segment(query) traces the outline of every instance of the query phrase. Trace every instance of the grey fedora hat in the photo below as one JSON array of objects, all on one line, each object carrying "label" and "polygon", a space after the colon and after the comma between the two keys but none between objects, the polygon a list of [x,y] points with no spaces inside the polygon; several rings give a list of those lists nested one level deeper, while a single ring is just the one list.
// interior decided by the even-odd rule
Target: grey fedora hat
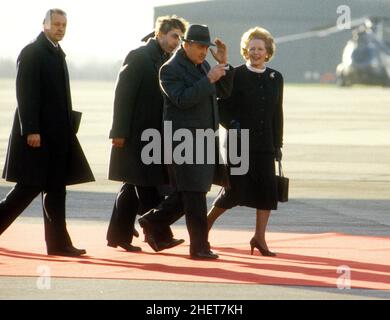
[{"label": "grey fedora hat", "polygon": [[183,41],[190,42],[196,42],[204,45],[211,46],[215,46],[215,44],[211,42],[209,28],[205,25],[191,24],[188,28],[183,38]]}]

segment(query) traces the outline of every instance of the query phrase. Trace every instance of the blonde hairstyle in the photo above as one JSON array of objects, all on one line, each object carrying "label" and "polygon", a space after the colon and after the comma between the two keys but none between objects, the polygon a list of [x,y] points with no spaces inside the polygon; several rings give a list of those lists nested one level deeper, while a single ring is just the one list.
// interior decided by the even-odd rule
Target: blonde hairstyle
[{"label": "blonde hairstyle", "polygon": [[246,61],[247,59],[249,42],[254,39],[259,39],[264,41],[265,42],[265,46],[268,56],[269,57],[265,59],[266,62],[270,61],[274,54],[276,49],[274,39],[270,32],[263,28],[259,27],[254,27],[245,32],[242,36],[241,41],[241,54]]}]

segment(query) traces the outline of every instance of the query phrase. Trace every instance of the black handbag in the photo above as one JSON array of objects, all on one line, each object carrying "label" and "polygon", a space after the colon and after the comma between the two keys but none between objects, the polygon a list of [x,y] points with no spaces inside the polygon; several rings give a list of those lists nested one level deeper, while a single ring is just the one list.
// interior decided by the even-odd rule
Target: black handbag
[{"label": "black handbag", "polygon": [[281,161],[278,161],[279,169],[279,175],[276,175],[277,185],[278,197],[278,201],[281,202],[286,202],[288,201],[289,185],[289,178],[285,177],[282,170],[282,166]]}]

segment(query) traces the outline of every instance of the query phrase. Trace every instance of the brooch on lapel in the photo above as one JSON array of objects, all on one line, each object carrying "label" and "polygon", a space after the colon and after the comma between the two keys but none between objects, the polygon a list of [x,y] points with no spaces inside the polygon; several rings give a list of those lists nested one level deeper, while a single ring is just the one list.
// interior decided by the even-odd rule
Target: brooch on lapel
[{"label": "brooch on lapel", "polygon": [[273,79],[275,78],[275,72],[271,72],[270,74],[270,78]]}]

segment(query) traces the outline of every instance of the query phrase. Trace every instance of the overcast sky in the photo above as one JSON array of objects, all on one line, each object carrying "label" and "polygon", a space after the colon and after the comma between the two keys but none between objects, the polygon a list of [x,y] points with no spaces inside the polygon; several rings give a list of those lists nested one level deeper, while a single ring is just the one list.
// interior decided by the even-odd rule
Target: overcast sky
[{"label": "overcast sky", "polygon": [[2,0],[0,6],[0,58],[10,58],[15,60],[21,49],[39,34],[42,29],[42,22],[47,9],[57,7],[66,11],[68,16],[68,25],[66,35],[61,45],[67,54],[67,58],[73,61],[83,63],[87,59],[93,59],[99,61],[108,59],[113,60],[122,60],[129,50],[140,44],[141,38],[153,29],[153,7],[161,5],[190,2],[195,0],[109,0]]}]

